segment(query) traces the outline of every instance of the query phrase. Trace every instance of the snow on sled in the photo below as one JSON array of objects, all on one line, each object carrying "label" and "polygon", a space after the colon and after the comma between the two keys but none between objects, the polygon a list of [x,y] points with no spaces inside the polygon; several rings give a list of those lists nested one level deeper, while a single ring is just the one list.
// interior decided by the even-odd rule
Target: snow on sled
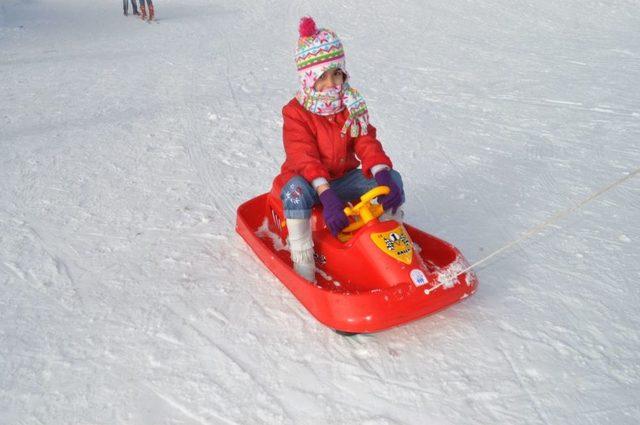
[{"label": "snow on sled", "polygon": [[320,206],[315,207],[311,218],[316,262],[316,284],[309,281],[295,273],[286,242],[287,232],[281,201],[269,193],[261,194],[238,207],[236,229],[266,266],[294,295],[317,320],[329,327],[343,334],[376,332],[420,318],[454,304],[476,291],[477,279],[471,271],[460,274],[468,265],[458,250],[450,244],[409,225],[392,221],[379,221],[378,217],[383,213],[382,207],[370,201],[389,192],[387,187],[380,186],[363,195],[356,206],[344,208],[352,223],[337,237],[333,237],[324,223]]}]

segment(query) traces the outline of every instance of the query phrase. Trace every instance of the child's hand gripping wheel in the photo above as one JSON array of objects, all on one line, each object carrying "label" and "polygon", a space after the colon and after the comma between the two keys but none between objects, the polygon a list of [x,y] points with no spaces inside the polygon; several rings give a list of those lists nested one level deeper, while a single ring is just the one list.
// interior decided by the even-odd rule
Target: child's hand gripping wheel
[{"label": "child's hand gripping wheel", "polygon": [[360,197],[360,202],[354,206],[350,207],[350,206],[345,207],[344,212],[347,217],[352,217],[351,224],[344,228],[338,236],[338,239],[343,242],[347,241],[353,236],[352,233],[361,228],[372,220],[381,216],[385,209],[379,204],[372,204],[371,201],[376,198],[390,193],[389,187],[385,186],[378,186],[367,192]]}]

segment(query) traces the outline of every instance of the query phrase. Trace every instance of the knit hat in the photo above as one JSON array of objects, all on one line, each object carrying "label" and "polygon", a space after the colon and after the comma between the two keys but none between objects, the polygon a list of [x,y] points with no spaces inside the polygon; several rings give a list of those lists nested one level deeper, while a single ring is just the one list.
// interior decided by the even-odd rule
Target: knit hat
[{"label": "knit hat", "polygon": [[347,75],[343,45],[337,35],[332,31],[328,29],[317,29],[313,19],[309,16],[301,18],[299,26],[299,38],[295,57],[299,79],[302,85],[303,89],[308,89],[313,88],[314,84],[323,73],[330,69],[339,68]]},{"label": "knit hat", "polygon": [[[299,29],[300,36],[296,53],[296,63],[301,86],[296,95],[297,101],[307,110],[318,115],[332,115],[341,111],[346,108],[350,113],[341,130],[343,137],[348,131],[352,138],[368,134],[369,116],[365,100],[359,92],[348,84],[348,72],[346,71],[344,51],[341,41],[333,31],[326,29],[317,29],[315,23],[311,17],[303,17],[300,22]],[[345,81],[341,86],[325,91],[318,92],[313,88],[316,82],[328,69],[341,69],[345,75]]]}]

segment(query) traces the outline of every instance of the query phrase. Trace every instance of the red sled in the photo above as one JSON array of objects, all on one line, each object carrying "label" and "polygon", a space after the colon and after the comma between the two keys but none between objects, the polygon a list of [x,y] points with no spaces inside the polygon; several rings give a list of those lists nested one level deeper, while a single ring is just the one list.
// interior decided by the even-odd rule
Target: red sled
[{"label": "red sled", "polygon": [[336,238],[330,233],[323,220],[320,206],[315,207],[311,218],[316,264],[316,284],[295,273],[286,242],[287,232],[281,200],[269,193],[261,194],[238,207],[236,229],[266,266],[294,295],[318,321],[342,334],[370,333],[380,331],[418,319],[452,305],[474,293],[479,282],[473,272],[465,271],[469,264],[454,246],[412,226],[392,220],[382,221],[377,219],[383,212],[381,205],[372,204],[371,200],[388,193],[388,187],[380,186],[363,195],[357,205],[345,208],[345,213],[352,218],[352,223]]}]

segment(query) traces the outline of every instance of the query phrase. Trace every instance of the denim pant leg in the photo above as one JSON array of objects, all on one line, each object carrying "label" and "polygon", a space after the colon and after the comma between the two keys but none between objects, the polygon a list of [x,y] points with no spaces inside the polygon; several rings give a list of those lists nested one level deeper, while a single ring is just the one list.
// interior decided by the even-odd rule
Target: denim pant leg
[{"label": "denim pant leg", "polygon": [[[355,169],[346,174],[342,177],[331,182],[331,186],[342,200],[348,201],[359,200],[360,196],[379,185],[375,179],[376,178],[367,179],[362,173],[362,169]],[[405,197],[401,175],[395,170],[391,168],[390,173],[393,180],[398,186],[402,192],[402,201],[404,204]]]},{"label": "denim pant leg", "polygon": [[284,213],[285,217],[291,219],[308,219],[311,215],[313,206],[319,202],[318,195],[309,182],[308,183],[303,177],[295,175],[283,187],[280,194],[283,205]]}]

